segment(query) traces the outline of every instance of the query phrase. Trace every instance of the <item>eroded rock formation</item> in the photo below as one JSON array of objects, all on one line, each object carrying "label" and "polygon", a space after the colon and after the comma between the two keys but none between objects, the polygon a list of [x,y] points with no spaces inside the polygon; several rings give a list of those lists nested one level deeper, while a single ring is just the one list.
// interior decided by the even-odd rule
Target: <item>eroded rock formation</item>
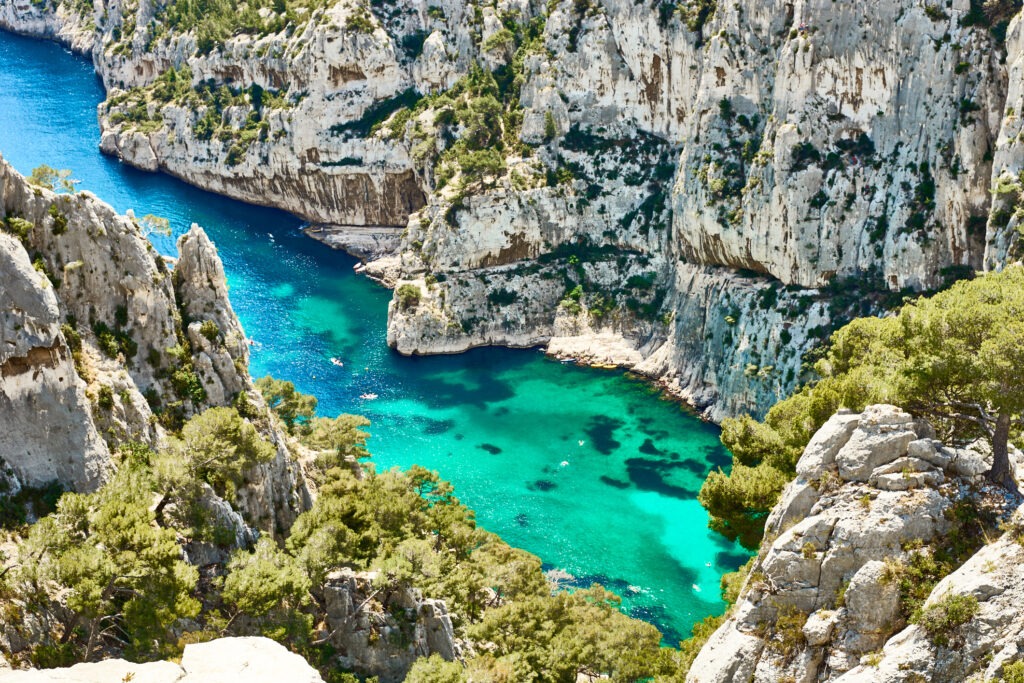
[{"label": "eroded rock formation", "polygon": [[701,683],[736,681],[962,681],[985,671],[984,681],[996,675],[1003,664],[1018,658],[1017,643],[1020,633],[1018,558],[1022,551],[1013,531],[983,547],[959,569],[937,583],[921,607],[925,610],[953,594],[973,595],[981,606],[978,614],[940,638],[916,624],[908,625],[907,600],[900,577],[905,568],[937,554],[955,540],[969,510],[986,509],[989,514],[1009,514],[1015,502],[985,484],[983,476],[992,458],[981,449],[950,448],[933,439],[930,427],[892,406],[869,406],[862,414],[841,413],[832,417],[811,440],[797,465],[797,478],[785,490],[767,522],[766,537],[733,612],[700,651],[686,680]]},{"label": "eroded rock formation", "polygon": [[[248,375],[248,349],[244,334],[228,300],[220,259],[202,229],[196,226],[179,240],[180,257],[173,272],[142,234],[132,215],[122,216],[88,193],[60,194],[32,185],[0,158],[0,286],[4,295],[0,300],[0,368],[0,421],[6,426],[0,435],[0,460],[14,474],[14,485],[40,486],[53,481],[77,491],[95,490],[112,467],[111,452],[128,440],[159,446],[165,434],[157,415],[185,418],[210,406],[229,405],[243,391],[257,409],[266,410]],[[292,462],[281,434],[265,419],[264,435],[279,447],[276,460],[249,473],[237,502],[251,524],[265,529],[286,528],[309,503],[298,467]]]}]

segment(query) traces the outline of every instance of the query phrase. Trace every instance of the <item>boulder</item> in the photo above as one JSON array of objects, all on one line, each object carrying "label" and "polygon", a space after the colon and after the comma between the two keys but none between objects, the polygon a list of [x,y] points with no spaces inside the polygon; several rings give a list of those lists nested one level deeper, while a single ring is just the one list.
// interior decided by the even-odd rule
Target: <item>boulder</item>
[{"label": "boulder", "polygon": [[0,680],[4,683],[120,683],[128,681],[138,683],[323,683],[321,676],[300,656],[289,651],[279,643],[262,637],[234,637],[187,645],[182,656],[180,665],[168,662],[134,663],[119,659],[79,664],[66,668],[0,672]]},{"label": "boulder", "polygon": [[840,476],[846,481],[867,481],[873,471],[880,466],[891,462],[905,455],[909,444],[918,438],[914,428],[914,419],[907,413],[894,406],[876,405],[866,408],[849,440],[835,456]]}]

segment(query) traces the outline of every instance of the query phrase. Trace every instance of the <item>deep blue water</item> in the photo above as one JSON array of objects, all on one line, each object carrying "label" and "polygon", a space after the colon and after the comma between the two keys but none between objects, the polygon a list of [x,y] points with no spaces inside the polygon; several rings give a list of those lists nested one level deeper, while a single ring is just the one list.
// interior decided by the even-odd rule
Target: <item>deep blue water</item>
[{"label": "deep blue water", "polygon": [[[707,517],[695,498],[707,469],[729,462],[715,427],[703,423],[643,383],[617,372],[597,371],[553,362],[536,351],[481,349],[457,356],[406,358],[389,351],[385,342],[386,309],[391,293],[352,273],[353,259],[302,236],[299,219],[279,211],[249,206],[196,189],[169,177],[137,171],[99,153],[95,110],[104,92],[89,63],[55,45],[0,33],[0,153],[23,174],[43,163],[72,170],[82,185],[121,211],[164,216],[171,221],[174,237],[153,239],[163,253],[174,254],[174,239],[195,222],[203,226],[217,245],[228,276],[232,302],[249,336],[258,342],[250,362],[254,377],[268,373],[294,381],[300,390],[318,396],[321,414],[362,413],[372,420],[370,447],[378,468],[419,464],[442,472],[485,527],[575,577],[581,586],[597,580],[623,595],[627,610],[658,625],[670,643],[689,634],[692,623],[721,610],[717,578],[747,560],[743,550],[706,529]],[[358,398],[368,392],[380,395],[374,402]],[[343,369],[329,363],[331,356],[343,359]]]}]

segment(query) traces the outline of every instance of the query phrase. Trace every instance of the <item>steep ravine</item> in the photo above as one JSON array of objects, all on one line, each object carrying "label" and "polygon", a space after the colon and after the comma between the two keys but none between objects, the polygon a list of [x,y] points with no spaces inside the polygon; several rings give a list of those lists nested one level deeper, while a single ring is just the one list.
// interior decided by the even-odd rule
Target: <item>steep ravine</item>
[{"label": "steep ravine", "polygon": [[[314,222],[328,223],[340,244],[363,241],[345,235],[347,225],[402,237],[394,253],[369,264],[368,272],[388,283],[419,288],[419,301],[396,298],[390,313],[389,340],[403,353],[453,352],[485,344],[546,345],[555,353],[624,365],[655,378],[717,419],[744,410],[759,413],[798,382],[802,355],[837,321],[886,306],[892,292],[935,288],[973,269],[998,266],[1016,246],[1017,170],[1019,22],[1011,22],[1004,42],[988,29],[1009,17],[985,15],[978,4],[960,0],[935,8],[910,0],[871,3],[862,11],[834,2],[709,4],[694,0],[656,6],[620,2],[379,4],[329,6],[279,22],[264,13],[263,27],[210,44],[202,26],[170,25],[166,8],[143,1],[100,7],[0,2],[0,27],[57,40],[91,55],[111,97],[100,109],[104,150],[142,168],[164,171],[230,196],[287,209]],[[480,129],[473,121],[490,92],[498,108]],[[481,83],[475,63],[498,73],[497,91]],[[500,133],[474,152],[480,130]]]}]

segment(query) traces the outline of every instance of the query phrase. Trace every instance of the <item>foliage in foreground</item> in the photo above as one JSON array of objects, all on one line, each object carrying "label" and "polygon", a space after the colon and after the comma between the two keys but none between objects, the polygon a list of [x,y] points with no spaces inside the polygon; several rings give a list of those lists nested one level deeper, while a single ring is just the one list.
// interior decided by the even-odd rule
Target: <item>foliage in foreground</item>
[{"label": "foliage in foreground", "polygon": [[[379,473],[357,462],[366,456],[364,418],[346,415],[331,419],[316,417],[309,397],[298,394],[290,384],[269,380],[259,383],[305,447],[318,453],[309,463],[309,474],[319,487],[314,508],[301,515],[280,544],[266,534],[251,547],[231,550],[237,536],[215,512],[214,493],[231,499],[245,484],[248,470],[274,457],[274,449],[236,408],[213,408],[191,419],[160,453],[134,443],[121,449],[117,474],[94,494],[64,494],[53,513],[31,526],[0,581],[0,608],[11,621],[22,622],[28,613],[43,629],[29,657],[35,666],[59,666],[117,655],[140,661],[177,656],[185,644],[228,635],[262,635],[276,639],[320,665],[330,680],[351,680],[332,663],[332,652],[313,625],[323,621],[321,586],[330,573],[341,568],[377,570],[374,592],[381,607],[394,592],[411,586],[447,602],[458,635],[480,643],[477,655],[458,665],[432,658],[418,663],[410,680],[490,680],[575,681],[578,675],[607,676],[613,681],[680,680],[684,655],[660,645],[661,634],[652,626],[621,613],[618,597],[596,585],[586,590],[553,593],[535,556],[513,548],[476,526],[473,513],[455,497],[452,486],[424,468]],[[185,561],[181,544],[209,543],[231,553],[229,562],[200,570]]]},{"label": "foliage in foreground", "polygon": [[820,380],[770,408],[763,423],[746,416],[723,421],[721,442],[733,452],[732,473],[711,472],[698,496],[711,515],[710,527],[750,548],[756,548],[763,533],[764,521],[786,483],[795,476],[795,464],[812,435],[841,407],[859,410],[872,403],[892,403],[929,420],[946,442],[966,442],[983,436],[991,441],[995,460],[989,479],[1010,489],[1016,488],[1010,475],[1007,444],[1010,439],[1019,436],[1024,415],[1024,268],[1016,266],[958,283],[944,292],[907,304],[893,317],[856,319],[833,334],[827,354],[814,365]]}]

